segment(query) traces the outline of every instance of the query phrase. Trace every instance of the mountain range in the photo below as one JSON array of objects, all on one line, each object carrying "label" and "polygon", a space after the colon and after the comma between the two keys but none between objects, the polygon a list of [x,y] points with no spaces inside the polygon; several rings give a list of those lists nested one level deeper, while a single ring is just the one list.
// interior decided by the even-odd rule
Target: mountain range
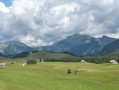
[{"label": "mountain range", "polygon": [[83,56],[94,55],[98,55],[103,47],[110,43],[111,43],[117,39],[106,36],[103,36],[99,38],[91,37],[93,36],[85,35],[76,34],[71,36],[70,36],[65,39],[61,40],[62,41],[57,42],[50,46],[37,47],[36,50],[43,51],[50,51],[60,53],[66,52],[70,52],[77,56]]},{"label": "mountain range", "polygon": [[[101,54],[102,55],[107,54],[108,51],[110,53],[109,49],[113,47],[111,46],[118,47],[119,44],[116,42],[119,42],[119,40],[115,41],[117,40],[115,38],[107,37],[109,36],[104,36],[97,38],[87,35],[74,34],[74,35],[68,37],[62,40],[57,42],[50,46],[45,46],[33,47],[33,48],[28,46],[25,44],[18,41],[12,41],[1,43],[0,44],[0,56],[12,55],[16,55],[21,53],[23,52],[40,51],[47,51],[59,53],[63,53],[66,52],[74,54],[72,55],[80,56],[97,55]],[[116,43],[117,46],[113,46],[116,45],[112,43]]]}]

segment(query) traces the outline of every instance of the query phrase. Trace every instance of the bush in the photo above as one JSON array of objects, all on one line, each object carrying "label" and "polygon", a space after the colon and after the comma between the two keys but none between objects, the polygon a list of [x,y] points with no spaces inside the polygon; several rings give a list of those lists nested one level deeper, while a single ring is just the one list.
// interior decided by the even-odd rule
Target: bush
[{"label": "bush", "polygon": [[36,64],[38,62],[35,60],[27,60],[27,64]]},{"label": "bush", "polygon": [[10,63],[13,64],[15,63]]},{"label": "bush", "polygon": [[68,69],[67,74],[68,74],[72,73],[70,69]]}]

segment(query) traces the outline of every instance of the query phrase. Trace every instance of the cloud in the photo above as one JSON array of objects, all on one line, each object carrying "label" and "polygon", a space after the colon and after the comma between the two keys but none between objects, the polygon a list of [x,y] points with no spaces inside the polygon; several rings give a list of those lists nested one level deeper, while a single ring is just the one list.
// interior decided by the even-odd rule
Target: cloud
[{"label": "cloud", "polygon": [[32,46],[41,46],[52,45],[54,43],[52,42],[48,42],[50,43],[44,42],[41,40],[40,39],[36,40],[35,40],[33,36],[28,35],[25,37],[23,37],[19,40],[22,42],[27,44],[28,46],[30,44]]},{"label": "cloud", "polygon": [[87,34],[94,36],[102,35],[106,34],[108,35],[117,37],[119,32],[118,30],[119,26],[119,11],[118,13],[119,7],[119,1],[117,0],[100,0],[102,1],[96,0],[14,0],[12,5],[9,7],[5,7],[5,5],[4,4],[0,2],[0,18],[1,16],[0,20],[0,40],[2,41],[19,40],[31,46],[35,46],[50,45],[54,43],[55,42],[67,37],[67,36],[72,35],[76,33]]},{"label": "cloud", "polygon": [[6,7],[5,6],[1,1],[0,3],[0,12],[5,13],[9,12],[9,9]]},{"label": "cloud", "polygon": [[28,36],[21,38],[21,40],[20,41],[24,43],[28,43],[35,40],[34,37],[28,35]]}]

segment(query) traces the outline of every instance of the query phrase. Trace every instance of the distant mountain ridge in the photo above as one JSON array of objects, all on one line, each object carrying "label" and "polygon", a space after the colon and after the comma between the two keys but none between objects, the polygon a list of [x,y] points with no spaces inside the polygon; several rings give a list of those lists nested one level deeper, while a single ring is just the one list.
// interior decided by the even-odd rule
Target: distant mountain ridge
[{"label": "distant mountain ridge", "polygon": [[57,42],[50,46],[37,47],[36,49],[40,51],[47,51],[58,52],[60,53],[65,52],[65,51],[74,53],[76,56],[81,56],[94,55],[98,55],[103,47],[108,44],[116,40],[115,38],[110,38],[112,37],[105,36],[98,38],[93,37],[88,35],[84,35],[76,34],[71,36],[70,36],[65,39],[61,40],[62,41]]},{"label": "distant mountain ridge", "polygon": [[31,51],[34,49],[30,47],[25,44],[18,41],[8,41],[10,42],[6,42],[0,43],[0,51],[4,54],[8,54],[13,55],[18,54],[25,51]]},{"label": "distant mountain ridge", "polygon": [[101,55],[112,54],[118,54],[119,56],[119,39],[109,44],[104,47],[103,48],[100,53]]},{"label": "distant mountain ridge", "polygon": [[0,56],[12,55],[16,55],[21,53],[24,52],[39,51],[47,51],[59,53],[65,53],[63,52],[71,53],[77,56],[82,56],[95,55],[99,55],[102,48],[111,43],[117,40],[114,38],[110,38],[112,37],[105,36],[98,38],[97,38],[87,35],[74,34],[74,35],[67,37],[67,38],[53,44],[54,45],[48,46],[42,46],[33,48],[28,46],[25,44],[18,41],[12,41],[1,43],[0,44]]}]

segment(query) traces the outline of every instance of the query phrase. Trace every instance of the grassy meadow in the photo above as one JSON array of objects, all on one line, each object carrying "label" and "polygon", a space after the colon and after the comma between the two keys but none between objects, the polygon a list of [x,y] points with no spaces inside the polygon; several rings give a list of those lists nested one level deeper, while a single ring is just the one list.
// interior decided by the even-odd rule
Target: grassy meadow
[{"label": "grassy meadow", "polygon": [[[8,66],[4,67],[0,66],[0,90],[119,90],[119,65],[103,64],[81,63],[74,63],[66,62],[68,63],[62,62],[46,62],[42,63],[38,62],[37,64],[33,65],[27,65],[24,67],[21,65],[27,61],[23,60],[0,60],[0,62],[4,62],[8,63]],[[70,69],[71,69],[72,74],[67,75],[67,70]],[[75,75],[74,71],[77,71],[77,74]],[[9,64],[13,62],[15,64]]]}]

